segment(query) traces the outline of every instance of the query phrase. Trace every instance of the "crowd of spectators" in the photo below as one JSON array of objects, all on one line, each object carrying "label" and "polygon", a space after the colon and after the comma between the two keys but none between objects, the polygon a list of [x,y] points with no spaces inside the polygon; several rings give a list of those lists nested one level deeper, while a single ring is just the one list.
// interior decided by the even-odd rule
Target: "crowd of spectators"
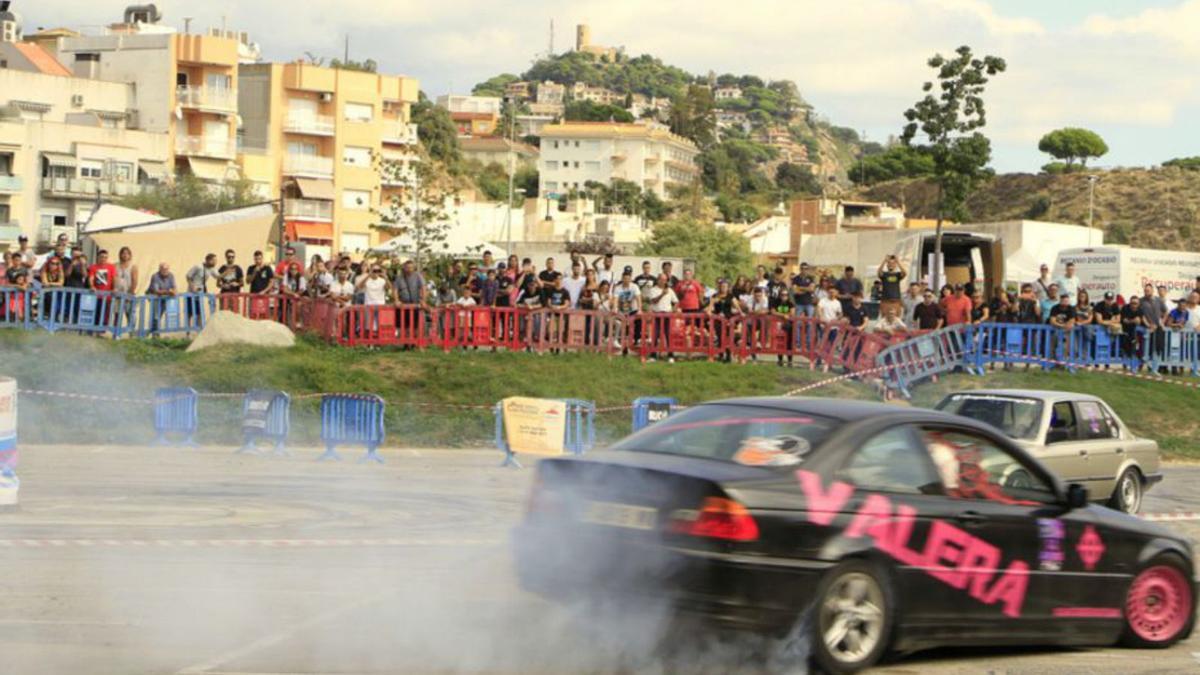
[{"label": "crowd of spectators", "polygon": [[[270,265],[259,251],[244,269],[233,250],[224,251],[223,262],[213,252],[187,271],[180,285],[168,265],[160,264],[144,283],[128,247],[120,250],[115,261],[102,249],[93,261],[62,237],[40,266],[25,237],[3,262],[3,284],[19,288],[74,288],[165,297],[183,293],[240,293],[325,298],[340,305],[401,305],[593,310],[628,315],[672,312],[715,315],[728,319],[742,316],[775,315],[815,318],[824,325],[853,327],[889,336],[965,324],[1046,324],[1068,330],[1089,325],[1119,337],[1127,356],[1139,349],[1139,329],[1150,336],[1153,349],[1162,349],[1167,331],[1200,331],[1200,276],[1194,290],[1172,301],[1165,286],[1146,285],[1142,296],[1127,299],[1110,292],[1094,300],[1081,285],[1073,263],[1059,277],[1052,276],[1048,265],[1041,265],[1041,275],[1013,292],[998,285],[988,297],[970,283],[948,283],[935,290],[921,280],[908,281],[908,269],[894,256],[886,256],[865,282],[851,266],[837,274],[802,263],[796,274],[759,265],[753,274],[718,279],[713,287],[701,283],[689,268],[677,273],[671,261],[617,269],[612,254],[591,258],[572,252],[561,271],[555,258],[547,258],[540,270],[535,261],[514,255],[498,261],[486,250],[478,261],[452,262],[434,278],[395,256],[369,256],[357,261],[344,254],[327,261],[315,255],[306,263],[288,246],[281,261]],[[1092,331],[1079,331],[1088,341]]]}]

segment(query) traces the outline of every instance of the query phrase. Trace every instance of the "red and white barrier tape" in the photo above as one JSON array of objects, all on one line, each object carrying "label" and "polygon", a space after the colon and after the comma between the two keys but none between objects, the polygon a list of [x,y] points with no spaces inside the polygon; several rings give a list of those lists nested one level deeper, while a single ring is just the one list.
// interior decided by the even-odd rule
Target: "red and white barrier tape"
[{"label": "red and white barrier tape", "polygon": [[999,350],[990,350],[990,354],[1018,359],[1022,362],[1032,365],[1038,365],[1047,364],[1087,371],[1121,376],[1146,381],[1167,383],[1189,388],[1200,388],[1200,381],[1190,381],[1170,378],[1162,375],[1130,371],[1122,364],[1109,364],[1115,368],[1106,368],[1102,365],[1080,363],[1039,357],[1035,357]]},{"label": "red and white barrier tape", "polygon": [[0,539],[0,549],[7,548],[173,548],[327,548],[477,546],[497,545],[503,541],[494,539],[411,539],[389,538],[363,538],[359,539]]}]

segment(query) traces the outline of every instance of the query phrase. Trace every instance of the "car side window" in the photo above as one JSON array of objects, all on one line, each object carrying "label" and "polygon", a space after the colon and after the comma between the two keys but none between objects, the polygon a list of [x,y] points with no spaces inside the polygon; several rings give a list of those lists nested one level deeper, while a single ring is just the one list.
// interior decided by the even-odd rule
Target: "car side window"
[{"label": "car side window", "polygon": [[1008,451],[982,434],[958,429],[929,427],[922,429],[922,438],[945,487],[945,494],[951,498],[970,500],[986,500],[1009,504],[1053,503],[1058,499],[1053,486],[1036,471]]},{"label": "car side window", "polygon": [[1082,426],[1084,437],[1090,440],[1111,439],[1118,438],[1120,434],[1119,427],[1110,413],[1098,401],[1083,401],[1075,403]]},{"label": "car side window", "polygon": [[838,478],[865,490],[906,494],[941,494],[941,483],[938,473],[925,449],[914,434],[914,430],[906,425],[879,433],[861,446],[838,473]]},{"label": "car side window", "polygon": [[1066,436],[1064,440],[1069,441],[1082,440],[1077,422],[1075,411],[1070,402],[1060,402],[1053,405],[1050,426],[1050,432],[1060,431],[1065,432]]}]

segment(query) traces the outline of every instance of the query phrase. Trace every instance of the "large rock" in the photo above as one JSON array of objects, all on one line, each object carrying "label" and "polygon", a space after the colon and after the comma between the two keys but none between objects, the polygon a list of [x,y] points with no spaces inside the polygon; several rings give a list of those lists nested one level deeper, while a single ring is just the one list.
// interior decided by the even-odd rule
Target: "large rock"
[{"label": "large rock", "polygon": [[295,336],[285,325],[269,320],[252,320],[230,311],[219,311],[210,317],[205,327],[188,347],[187,351],[191,352],[223,344],[241,344],[276,347],[292,347],[295,342]]}]

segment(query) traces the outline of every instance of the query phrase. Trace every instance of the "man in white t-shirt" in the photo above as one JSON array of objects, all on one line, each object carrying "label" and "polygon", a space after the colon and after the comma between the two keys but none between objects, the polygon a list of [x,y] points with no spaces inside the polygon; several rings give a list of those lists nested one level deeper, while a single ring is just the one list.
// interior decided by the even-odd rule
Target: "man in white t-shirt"
[{"label": "man in white t-shirt", "polygon": [[348,304],[352,301],[355,290],[355,286],[349,279],[349,269],[339,267],[336,274],[334,281],[330,284],[328,298],[340,305]]},{"label": "man in white t-shirt", "polygon": [[1184,330],[1200,331],[1200,291],[1192,291],[1187,298],[1187,305],[1188,317],[1184,326]]},{"label": "man in white t-shirt", "polygon": [[827,296],[818,301],[816,313],[819,320],[824,323],[840,323],[843,317],[843,311],[842,306],[838,298],[838,292],[836,288],[830,287],[827,292]]},{"label": "man in white t-shirt", "polygon": [[674,291],[669,287],[669,280],[666,274],[660,274],[655,285],[649,292],[649,299],[650,311],[657,313],[667,313],[673,311],[678,303],[678,299]]},{"label": "man in white t-shirt", "polygon": [[1074,306],[1077,302],[1078,292],[1080,287],[1078,278],[1075,273],[1075,264],[1071,262],[1065,266],[1065,275],[1058,278],[1055,282],[1058,287],[1060,295],[1069,295],[1070,306]]},{"label": "man in white t-shirt", "polygon": [[569,308],[576,308],[583,289],[586,284],[586,279],[582,273],[582,266],[578,261],[572,265],[571,276],[562,280],[562,287],[566,290],[569,297]]},{"label": "man in white t-shirt", "polygon": [[369,306],[383,305],[387,303],[387,293],[389,285],[381,267],[373,264],[367,276],[358,282],[357,287],[363,294],[363,304]]},{"label": "man in white t-shirt", "polygon": [[614,268],[613,270],[614,259],[612,253],[607,253],[601,258],[596,258],[592,264],[596,272],[597,280],[598,284],[607,281],[612,285],[616,282]]}]

